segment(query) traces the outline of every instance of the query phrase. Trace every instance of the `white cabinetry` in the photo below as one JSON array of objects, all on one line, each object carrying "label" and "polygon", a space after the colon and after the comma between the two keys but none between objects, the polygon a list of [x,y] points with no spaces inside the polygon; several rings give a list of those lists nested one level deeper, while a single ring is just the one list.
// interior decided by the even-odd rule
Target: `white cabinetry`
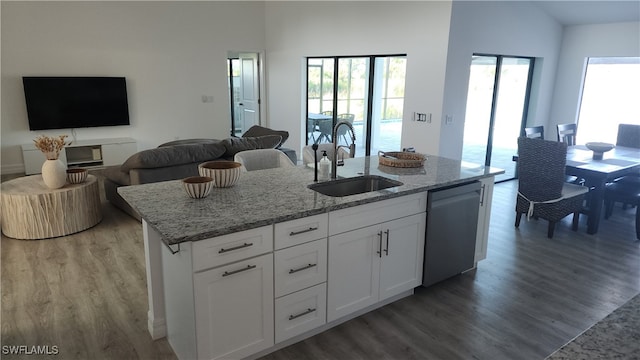
[{"label": "white cabinetry", "polygon": [[194,242],[182,243],[179,252],[174,254],[163,246],[162,257],[166,314],[167,338],[179,359],[213,359],[242,358],[271,347],[274,343],[273,232],[273,225]]},{"label": "white cabinetry", "polygon": [[329,236],[329,262],[327,300],[327,322],[332,321],[369,306],[387,298],[415,288],[421,284],[426,216],[426,193],[422,193],[330,213],[330,232],[334,232],[334,221],[338,230],[349,229],[345,221],[365,227]]},{"label": "white cabinetry", "polygon": [[280,342],[318,327],[326,323],[326,296],[328,215],[327,213],[276,224],[274,228],[274,241],[276,250],[274,254],[275,312],[275,342]]},{"label": "white cabinetry", "polygon": [[486,258],[488,241],[488,237],[490,222],[491,208],[494,183],[494,176],[480,179],[481,185],[481,197],[479,205],[478,222],[475,255],[474,261],[477,262]]},{"label": "white cabinetry", "polygon": [[216,359],[241,358],[270,347],[274,344],[273,309],[273,257],[271,253],[259,257],[194,274],[195,310],[197,345],[197,359]]},{"label": "white cabinetry", "polygon": [[[137,152],[137,145],[135,140],[131,138],[111,138],[109,139],[102,139],[84,140],[73,142],[64,148],[60,155],[60,159],[70,167],[98,167],[123,164],[129,156]],[[26,175],[37,174],[41,172],[41,168],[45,158],[41,151],[37,149],[33,143],[21,145]]]}]

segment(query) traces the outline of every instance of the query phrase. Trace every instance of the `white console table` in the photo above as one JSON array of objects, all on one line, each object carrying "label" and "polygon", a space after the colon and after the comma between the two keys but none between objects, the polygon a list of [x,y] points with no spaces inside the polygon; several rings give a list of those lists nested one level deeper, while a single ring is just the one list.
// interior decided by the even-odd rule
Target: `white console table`
[{"label": "white console table", "polygon": [[[106,139],[96,139],[75,141],[70,145],[66,146],[60,155],[60,159],[69,167],[76,167],[91,168],[122,164],[130,156],[137,152],[137,144],[135,140],[131,138],[110,138]],[[35,147],[34,143],[21,145],[26,175],[37,174],[41,173],[41,168],[46,158],[42,152]]]}]

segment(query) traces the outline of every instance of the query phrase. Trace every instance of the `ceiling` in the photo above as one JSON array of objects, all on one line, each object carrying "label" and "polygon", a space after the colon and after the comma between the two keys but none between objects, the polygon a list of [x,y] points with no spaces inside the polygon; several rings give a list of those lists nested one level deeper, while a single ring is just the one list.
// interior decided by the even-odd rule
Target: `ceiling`
[{"label": "ceiling", "polygon": [[612,1],[603,0],[599,1],[534,1],[532,2],[563,25],[575,25],[622,22],[635,22],[640,21],[640,0]]}]

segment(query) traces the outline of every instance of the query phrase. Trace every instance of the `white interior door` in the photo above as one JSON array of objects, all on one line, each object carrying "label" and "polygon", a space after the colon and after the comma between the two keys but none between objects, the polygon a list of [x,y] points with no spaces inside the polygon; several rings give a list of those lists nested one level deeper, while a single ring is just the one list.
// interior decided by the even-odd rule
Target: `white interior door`
[{"label": "white interior door", "polygon": [[252,126],[260,124],[260,101],[259,86],[258,53],[241,53],[239,56],[240,74],[239,89],[239,101],[238,106],[241,114],[242,124],[242,133]]}]

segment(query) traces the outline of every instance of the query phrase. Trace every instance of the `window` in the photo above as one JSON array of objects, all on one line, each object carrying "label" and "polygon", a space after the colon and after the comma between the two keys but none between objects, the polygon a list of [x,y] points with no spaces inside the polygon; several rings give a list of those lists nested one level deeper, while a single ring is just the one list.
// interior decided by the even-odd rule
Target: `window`
[{"label": "window", "polygon": [[[307,58],[307,117],[306,122],[307,144],[327,142],[332,142],[332,128],[340,121],[350,121],[355,129],[356,145],[356,156],[364,156],[381,150],[385,151],[400,150],[404,97],[406,59],[405,55],[384,56],[336,57]],[[346,145],[350,144],[350,139],[342,127],[338,133],[337,144]]]},{"label": "window", "polygon": [[640,57],[596,57],[587,59],[585,76],[578,120],[577,142],[583,144],[590,141],[616,143],[618,124],[640,124]]}]

